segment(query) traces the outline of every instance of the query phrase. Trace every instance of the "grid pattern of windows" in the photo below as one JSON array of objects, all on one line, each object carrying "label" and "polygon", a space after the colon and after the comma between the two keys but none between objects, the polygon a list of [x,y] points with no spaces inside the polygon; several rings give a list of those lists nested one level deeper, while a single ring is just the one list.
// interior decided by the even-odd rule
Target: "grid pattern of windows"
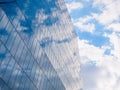
[{"label": "grid pattern of windows", "polygon": [[[66,90],[77,90],[81,88],[81,80],[79,66],[79,58],[77,42],[75,34],[72,27],[73,27],[71,21],[63,0],[15,0],[14,2],[10,3],[6,3],[0,4],[0,90]],[[73,69],[77,67],[77,70]]]}]

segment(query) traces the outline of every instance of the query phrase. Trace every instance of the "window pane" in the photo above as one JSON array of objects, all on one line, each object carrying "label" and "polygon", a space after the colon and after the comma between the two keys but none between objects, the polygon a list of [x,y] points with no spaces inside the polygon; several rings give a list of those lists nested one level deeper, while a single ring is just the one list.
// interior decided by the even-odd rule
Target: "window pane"
[{"label": "window pane", "polygon": [[0,0],[0,3],[4,2],[8,3],[6,2],[12,2],[16,0]]}]

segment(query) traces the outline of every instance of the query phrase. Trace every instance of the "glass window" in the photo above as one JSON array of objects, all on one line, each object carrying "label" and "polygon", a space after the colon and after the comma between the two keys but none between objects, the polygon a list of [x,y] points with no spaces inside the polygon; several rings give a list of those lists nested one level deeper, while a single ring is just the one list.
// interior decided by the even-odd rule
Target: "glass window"
[{"label": "glass window", "polygon": [[30,48],[30,50],[34,41],[34,40],[33,36],[32,39],[31,37],[28,44],[28,48]]},{"label": "glass window", "polygon": [[6,85],[6,83],[0,76],[0,90],[9,90],[9,89]]},{"label": "glass window", "polygon": [[0,7],[0,22],[2,18],[4,16],[3,11]]},{"label": "glass window", "polygon": [[18,48],[16,53],[15,56],[15,60],[18,61],[20,60],[20,56],[22,55],[23,47],[24,49],[24,44],[22,40],[20,40],[20,42],[17,48]]},{"label": "glass window", "polygon": [[12,89],[14,85],[15,87],[15,80],[17,76],[18,72],[17,67],[17,63],[15,63],[13,69],[12,68],[11,78],[10,76],[9,83],[11,84],[9,84]]},{"label": "glass window", "polygon": [[[18,70],[18,71],[15,81],[15,83],[13,89],[14,90],[18,90],[19,86],[20,87],[21,75],[22,75],[21,70],[21,69],[18,65],[16,69]],[[21,89],[20,89],[19,90],[23,90]]]},{"label": "glass window", "polygon": [[10,90],[10,88],[6,85],[4,84],[1,90]]},{"label": "glass window", "polygon": [[24,81],[23,84],[24,82],[24,89],[22,90],[29,90],[29,86],[30,88],[29,83],[31,83],[29,79],[28,78],[24,78],[25,83]]},{"label": "glass window", "polygon": [[18,49],[18,47],[20,43],[20,38],[18,34],[17,34],[15,38],[15,40],[10,51],[13,56],[14,56]]},{"label": "glass window", "polygon": [[[13,71],[13,70],[15,63],[14,59],[12,57],[9,61],[9,62],[6,67],[6,71],[4,75],[3,79],[8,83],[9,80]],[[10,83],[10,82],[9,81],[9,83]]]},{"label": "glass window", "polygon": [[30,78],[31,76],[32,82],[33,80],[35,84],[35,75],[34,77],[35,73],[35,70],[34,72],[35,65],[34,67],[35,63],[35,61],[32,67],[32,69],[30,73],[31,73]]},{"label": "glass window", "polygon": [[39,51],[40,48],[38,47],[40,47],[38,42],[37,42],[35,50],[35,53],[33,54],[36,60],[37,60]]},{"label": "glass window", "polygon": [[[30,82],[29,85],[29,89],[27,90],[37,90],[37,87],[36,89],[35,84],[34,86],[32,82]],[[41,90],[42,90],[42,89],[41,88]]]},{"label": "glass window", "polygon": [[7,53],[6,50],[5,46],[2,44],[1,43],[0,50],[0,65],[1,63],[5,58]]},{"label": "glass window", "polygon": [[12,34],[10,34],[9,38],[7,40],[6,44],[5,44],[9,50],[10,50],[13,45],[16,35],[15,31],[14,33],[13,31]]},{"label": "glass window", "polygon": [[0,75],[3,76],[5,74],[8,64],[10,61],[11,57],[10,53],[8,53],[6,52],[5,56],[0,65]]},{"label": "glass window", "polygon": [[0,4],[4,3],[2,4],[6,3],[9,3],[14,1],[16,0],[0,0]]},{"label": "glass window", "polygon": [[[8,19],[6,15],[4,13],[4,15],[1,20],[0,23],[0,30],[3,30],[8,22]],[[3,36],[5,32],[0,31],[0,35],[2,35],[3,33]]]},{"label": "glass window", "polygon": [[33,65],[34,61],[32,56],[30,55],[32,54],[28,54],[30,59],[29,60],[28,70],[31,72]]},{"label": "glass window", "polygon": [[22,70],[21,68],[20,82],[19,85],[18,90],[23,90],[24,89],[25,79],[26,78],[27,78],[25,74]]},{"label": "glass window", "polygon": [[42,75],[43,73],[39,67],[38,65],[37,68],[36,73],[37,71],[36,76],[37,81],[38,79],[36,86],[39,88],[42,81]]},{"label": "glass window", "polygon": [[6,43],[7,40],[10,35],[13,28],[12,27],[10,23],[11,22],[8,22],[5,28],[5,30],[4,28],[2,32],[2,30],[0,31],[4,34],[1,36],[1,40],[4,42],[2,43]]},{"label": "glass window", "polygon": [[29,74],[26,72],[29,72],[28,64],[30,63],[30,55],[28,50],[27,53],[26,53],[24,62],[22,68],[28,75],[29,77],[30,73]]},{"label": "glass window", "polygon": [[27,50],[26,46],[24,46],[24,47],[21,54],[20,59],[18,61],[19,65],[22,67],[24,64],[26,56]]},{"label": "glass window", "polygon": [[0,46],[1,48],[2,43],[0,40]]}]

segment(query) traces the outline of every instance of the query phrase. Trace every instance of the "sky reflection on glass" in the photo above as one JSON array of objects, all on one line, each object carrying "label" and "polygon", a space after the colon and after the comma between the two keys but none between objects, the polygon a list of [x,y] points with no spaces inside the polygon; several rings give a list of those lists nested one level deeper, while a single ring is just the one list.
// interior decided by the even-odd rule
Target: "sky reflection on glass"
[{"label": "sky reflection on glass", "polygon": [[[68,13],[65,4],[63,0],[45,0],[47,1],[41,0],[42,1],[36,0],[16,0],[16,2],[7,4],[1,4],[0,7],[0,49],[0,63],[0,75],[1,73],[0,82],[1,88],[4,90],[15,89],[15,90],[19,89],[32,90],[65,90],[65,89],[69,90],[73,90],[80,89],[81,87],[80,65],[79,58],[78,48],[77,43],[77,39],[73,30],[73,27]],[[2,84],[6,83],[6,85]]]}]

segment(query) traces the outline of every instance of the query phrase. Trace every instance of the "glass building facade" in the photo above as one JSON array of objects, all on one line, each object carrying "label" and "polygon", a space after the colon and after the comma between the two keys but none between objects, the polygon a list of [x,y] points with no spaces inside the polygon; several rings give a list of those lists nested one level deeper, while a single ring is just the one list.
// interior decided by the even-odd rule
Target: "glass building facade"
[{"label": "glass building facade", "polygon": [[63,0],[0,0],[0,90],[81,90],[81,85],[80,64],[80,60],[77,42],[77,40],[70,17],[64,2]]}]

